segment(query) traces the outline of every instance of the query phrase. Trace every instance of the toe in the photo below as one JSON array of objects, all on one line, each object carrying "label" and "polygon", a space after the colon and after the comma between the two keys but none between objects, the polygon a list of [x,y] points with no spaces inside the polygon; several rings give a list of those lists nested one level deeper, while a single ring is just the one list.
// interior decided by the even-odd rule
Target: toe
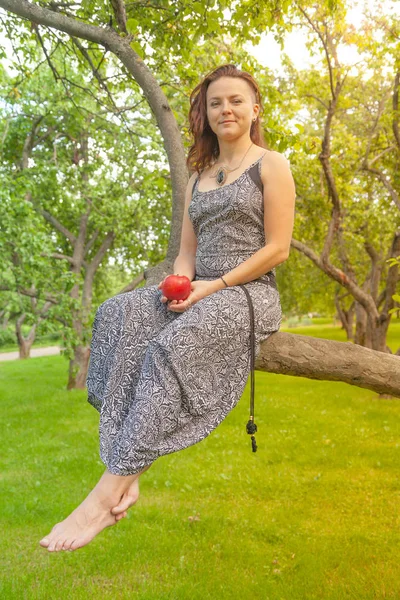
[{"label": "toe", "polygon": [[79,540],[75,539],[72,543],[70,547],[70,551],[77,550],[80,546]]},{"label": "toe", "polygon": [[62,550],[62,549],[65,539],[62,538],[56,542],[55,546],[55,550],[58,551]]},{"label": "toe", "polygon": [[65,550],[69,550],[70,547],[72,542],[73,542],[73,538],[70,538],[66,540],[65,541],[62,549]]},{"label": "toe", "polygon": [[50,539],[48,537],[44,537],[43,539],[42,537],[42,541],[41,539],[39,543],[42,547],[48,547],[49,543],[50,543]]},{"label": "toe", "polygon": [[128,509],[134,504],[135,504],[138,499],[138,495],[129,495],[122,499],[119,504],[111,509],[111,513],[114,515],[125,512]]},{"label": "toe", "polygon": [[125,499],[124,502],[121,502],[116,506],[112,508],[111,509],[111,514],[116,515],[121,513],[127,508],[123,505],[126,501]]}]

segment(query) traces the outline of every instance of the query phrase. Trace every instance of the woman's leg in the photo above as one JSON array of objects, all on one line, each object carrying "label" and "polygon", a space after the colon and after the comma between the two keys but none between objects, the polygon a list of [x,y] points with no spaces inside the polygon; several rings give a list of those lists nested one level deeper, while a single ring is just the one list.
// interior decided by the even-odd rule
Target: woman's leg
[{"label": "woman's leg", "polygon": [[81,504],[64,520],[54,526],[50,533],[38,543],[49,551],[70,550],[75,550],[87,544],[101,531],[106,527],[113,525],[119,520],[110,511],[121,502],[121,498],[127,506],[127,498],[126,493],[133,484],[148,467],[138,473],[126,476],[115,475],[106,470],[96,485]]}]

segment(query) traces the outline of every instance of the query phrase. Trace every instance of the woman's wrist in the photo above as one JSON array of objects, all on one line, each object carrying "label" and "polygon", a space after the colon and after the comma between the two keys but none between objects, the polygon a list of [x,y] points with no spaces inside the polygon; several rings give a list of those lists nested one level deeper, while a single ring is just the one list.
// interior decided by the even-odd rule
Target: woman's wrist
[{"label": "woman's wrist", "polygon": [[214,291],[218,291],[227,287],[225,283],[223,281],[221,277],[218,278],[212,281],[214,289]]}]

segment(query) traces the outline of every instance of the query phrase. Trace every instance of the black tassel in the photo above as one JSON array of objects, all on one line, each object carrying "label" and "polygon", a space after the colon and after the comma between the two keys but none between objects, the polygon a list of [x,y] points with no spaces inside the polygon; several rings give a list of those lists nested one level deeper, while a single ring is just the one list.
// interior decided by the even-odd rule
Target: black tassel
[{"label": "black tassel", "polygon": [[250,419],[247,424],[246,426],[246,430],[248,434],[254,434],[256,431],[257,433],[257,426],[254,422],[254,421]]},{"label": "black tassel", "polygon": [[247,424],[246,426],[246,430],[248,434],[251,434],[252,449],[253,453],[257,451],[257,446],[255,437],[253,434],[258,431],[257,430],[257,425],[250,419]]}]

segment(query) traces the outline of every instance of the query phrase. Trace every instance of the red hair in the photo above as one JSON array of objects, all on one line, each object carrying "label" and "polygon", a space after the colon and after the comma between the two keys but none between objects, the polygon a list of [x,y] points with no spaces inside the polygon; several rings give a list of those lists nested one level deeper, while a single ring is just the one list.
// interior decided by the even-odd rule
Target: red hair
[{"label": "red hair", "polygon": [[[255,101],[260,107],[260,113],[262,109],[261,95],[258,85],[252,76],[248,73],[240,70],[233,64],[225,64],[211,72],[195,87],[190,96],[189,123],[189,133],[193,135],[194,141],[189,151],[186,163],[189,170],[198,172],[211,165],[213,161],[219,156],[219,146],[217,137],[210,127],[207,119],[206,96],[208,87],[210,83],[222,77],[236,77],[241,78],[248,82],[252,90],[255,97]],[[251,124],[250,137],[254,144],[268,149],[262,130],[261,124],[258,115],[257,120]]]}]

